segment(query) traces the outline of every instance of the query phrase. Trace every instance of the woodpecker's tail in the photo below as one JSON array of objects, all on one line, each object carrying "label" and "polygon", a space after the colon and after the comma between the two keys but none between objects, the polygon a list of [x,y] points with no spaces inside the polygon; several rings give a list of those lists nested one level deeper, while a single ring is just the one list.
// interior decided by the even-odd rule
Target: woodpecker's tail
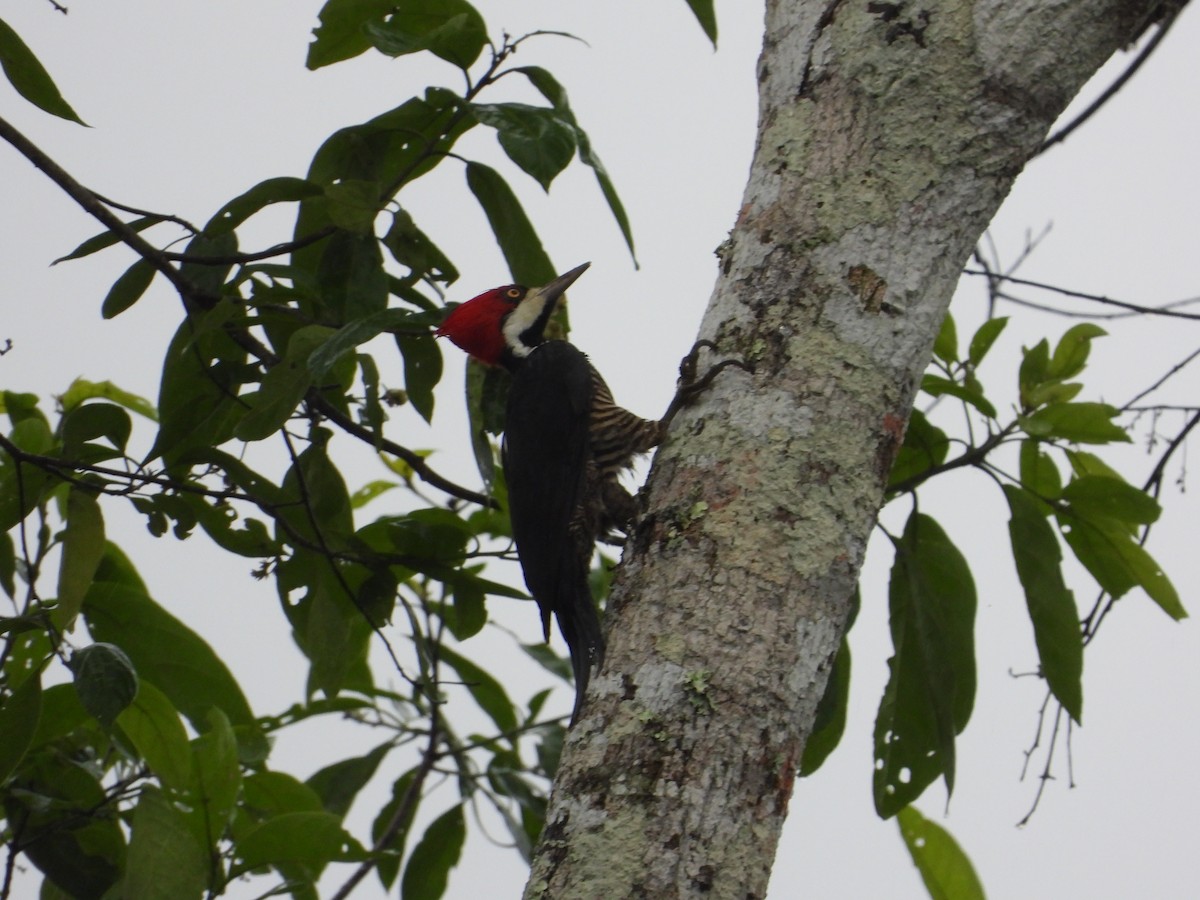
[{"label": "woodpecker's tail", "polygon": [[599,620],[585,576],[573,579],[567,590],[560,592],[561,603],[557,604],[555,611],[560,630],[569,648],[575,683],[576,697],[571,719],[571,725],[577,720],[592,672],[602,664],[605,648]]}]

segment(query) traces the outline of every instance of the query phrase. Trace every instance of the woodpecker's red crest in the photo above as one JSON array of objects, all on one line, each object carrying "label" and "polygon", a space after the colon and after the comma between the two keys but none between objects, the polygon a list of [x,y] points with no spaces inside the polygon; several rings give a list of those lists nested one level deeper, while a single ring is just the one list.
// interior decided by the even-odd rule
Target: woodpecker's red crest
[{"label": "woodpecker's red crest", "polygon": [[544,330],[559,297],[591,264],[584,263],[539,288],[530,289],[519,285],[510,285],[489,290],[467,301],[451,311],[436,332],[437,337],[447,337],[457,346],[473,357],[488,365],[509,365],[515,359],[523,358],[544,340]]}]

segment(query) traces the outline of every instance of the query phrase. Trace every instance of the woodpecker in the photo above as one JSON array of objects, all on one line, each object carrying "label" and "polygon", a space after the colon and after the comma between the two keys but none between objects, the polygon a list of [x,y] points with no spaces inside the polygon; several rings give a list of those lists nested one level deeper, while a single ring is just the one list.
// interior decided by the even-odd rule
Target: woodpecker
[{"label": "woodpecker", "polygon": [[552,612],[569,647],[576,688],[572,722],[577,718],[591,672],[602,663],[605,646],[587,578],[595,542],[615,529],[624,530],[637,511],[635,500],[618,481],[635,457],[661,443],[669,419],[648,421],[616,405],[606,382],[581,351],[566,341],[546,339],[545,330],[561,296],[591,264],[586,262],[537,289],[512,284],[487,291],[455,308],[436,331],[485,365],[503,367],[511,373],[502,454],[514,538],[525,581],[540,609],[545,639],[549,640],[549,622]]}]

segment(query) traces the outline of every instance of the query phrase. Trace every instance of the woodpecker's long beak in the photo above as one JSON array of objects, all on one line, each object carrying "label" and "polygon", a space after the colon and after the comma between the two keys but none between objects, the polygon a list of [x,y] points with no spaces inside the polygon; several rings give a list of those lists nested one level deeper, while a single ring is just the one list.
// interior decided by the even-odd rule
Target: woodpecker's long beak
[{"label": "woodpecker's long beak", "polygon": [[590,266],[590,262],[586,262],[561,275],[540,288],[534,289],[529,293],[536,294],[544,304],[549,305],[554,303]]}]

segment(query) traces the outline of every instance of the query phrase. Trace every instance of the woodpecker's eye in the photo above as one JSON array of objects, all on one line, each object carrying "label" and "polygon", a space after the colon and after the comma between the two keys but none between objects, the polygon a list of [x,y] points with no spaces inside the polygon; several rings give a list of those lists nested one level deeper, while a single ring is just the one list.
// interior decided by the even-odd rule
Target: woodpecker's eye
[{"label": "woodpecker's eye", "polygon": [[520,299],[525,291],[518,287],[510,287],[505,293],[507,298],[515,301]]}]

